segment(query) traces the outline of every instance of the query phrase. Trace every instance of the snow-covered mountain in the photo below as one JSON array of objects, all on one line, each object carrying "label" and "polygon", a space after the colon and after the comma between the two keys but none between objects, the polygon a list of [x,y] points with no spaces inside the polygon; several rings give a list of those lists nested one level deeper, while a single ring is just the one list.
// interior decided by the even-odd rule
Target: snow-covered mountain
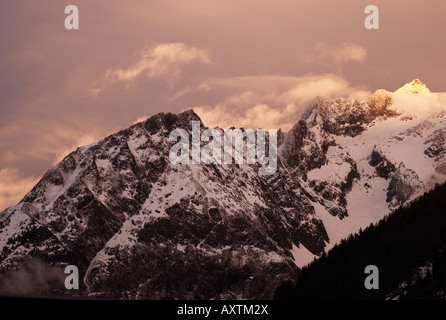
[{"label": "snow-covered mountain", "polygon": [[303,266],[350,234],[378,221],[395,208],[414,199],[436,184],[446,181],[446,93],[432,93],[417,79],[393,93],[380,89],[364,101],[316,98],[291,130],[285,134],[279,133],[279,155],[277,172],[270,176],[259,176],[257,165],[173,165],[169,160],[169,151],[174,142],[169,141],[169,134],[175,127],[191,131],[191,122],[201,120],[192,110],[177,114],[159,114],[93,144],[79,148],[50,170],[19,204],[0,213],[0,271],[4,274],[27,264],[30,256],[56,266],[77,265],[82,276],[81,295],[148,299],[171,298],[271,298],[274,290],[281,282],[291,278],[297,267]]},{"label": "snow-covered mountain", "polygon": [[401,93],[430,93],[431,91],[427,88],[425,84],[423,84],[419,79],[415,79],[409,83],[406,84],[397,90],[394,92],[398,94]]}]

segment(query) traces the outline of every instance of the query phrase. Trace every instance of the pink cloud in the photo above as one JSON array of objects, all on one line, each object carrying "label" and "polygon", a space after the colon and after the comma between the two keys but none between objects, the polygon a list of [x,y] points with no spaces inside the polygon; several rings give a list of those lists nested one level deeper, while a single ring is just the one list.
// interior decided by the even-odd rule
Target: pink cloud
[{"label": "pink cloud", "polygon": [[90,89],[92,94],[96,95],[106,88],[108,85],[119,82],[125,83],[128,85],[141,76],[145,76],[148,78],[160,78],[166,80],[171,84],[178,79],[181,73],[181,68],[194,62],[199,62],[208,64],[211,63],[207,50],[198,48],[181,43],[163,43],[153,46],[146,46],[141,52],[138,60],[129,67],[125,69],[108,69],[103,77]]},{"label": "pink cloud", "polygon": [[14,168],[5,168],[0,170],[0,212],[7,208],[7,207],[15,205],[31,190],[34,185],[38,182],[39,178],[32,176],[24,178],[20,176],[19,170]]},{"label": "pink cloud", "polygon": [[[230,96],[215,105],[198,105],[193,108],[201,118],[205,125],[212,127],[218,126],[224,128],[235,126],[248,128],[281,129],[287,131],[299,120],[301,114],[311,100],[318,96],[327,98],[344,97],[359,99],[365,98],[371,93],[361,88],[350,85],[348,81],[339,76],[331,74],[323,75],[308,75],[294,78],[277,76],[271,77],[242,77],[244,91]],[[236,79],[230,79],[234,87],[240,82]],[[219,82],[227,85],[229,84],[221,80]]]}]

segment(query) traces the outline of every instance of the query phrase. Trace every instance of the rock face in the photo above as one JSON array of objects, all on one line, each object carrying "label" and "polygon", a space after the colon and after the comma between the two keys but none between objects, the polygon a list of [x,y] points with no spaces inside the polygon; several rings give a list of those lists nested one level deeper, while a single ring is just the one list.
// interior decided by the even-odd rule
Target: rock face
[{"label": "rock face", "polygon": [[[316,98],[293,128],[285,134],[279,133],[278,168],[273,176],[259,176],[257,164],[175,165],[169,161],[169,150],[175,142],[168,140],[172,129],[181,128],[191,133],[191,121],[201,121],[192,110],[177,114],[159,114],[88,146],[80,147],[47,172],[40,181],[19,204],[0,213],[0,273],[5,275],[30,263],[29,258],[37,259],[51,266],[77,265],[81,278],[81,288],[74,295],[109,297],[131,299],[200,299],[271,298],[274,290],[281,282],[291,278],[296,270],[334,245],[337,241],[388,214],[390,209],[412,200],[428,188],[429,181],[434,175],[439,183],[445,176],[438,169],[444,161],[444,114],[437,113],[429,118],[420,115],[409,120],[394,105],[394,96],[382,89],[363,102],[343,99],[328,100]],[[424,165],[397,157],[416,142]],[[63,289],[61,284],[53,293],[74,294]],[[201,130],[207,129],[202,122]]]},{"label": "rock face", "polygon": [[418,176],[415,171],[406,168],[404,164],[400,162],[398,169],[392,174],[389,186],[387,190],[387,197],[386,201],[390,204],[391,207],[397,207],[406,203],[406,201],[412,197],[415,194],[421,195],[425,190],[424,184],[420,181]]},{"label": "rock face", "polygon": [[[270,298],[275,287],[288,278],[296,269],[291,252],[293,245],[304,245],[314,252],[321,253],[328,238],[321,220],[314,218],[315,212],[305,195],[298,195],[289,187],[300,188],[298,181],[289,181],[278,175],[267,181],[259,176],[255,166],[241,165],[172,165],[169,160],[169,151],[174,142],[169,142],[169,133],[177,127],[191,131],[190,122],[199,119],[195,113],[188,111],[179,115],[160,114],[89,146],[80,148],[66,157],[62,162],[48,172],[19,205],[2,213],[1,236],[5,241],[0,255],[2,272],[20,267],[28,256],[41,258],[53,264],[75,264],[84,276],[83,291],[98,295],[117,297],[153,299],[170,298],[202,299],[243,297]],[[263,285],[266,281],[270,284],[267,289]],[[11,230],[19,232],[10,234]]]},{"label": "rock face", "polygon": [[395,165],[391,162],[383,155],[381,150],[377,149],[376,145],[372,152],[370,161],[369,162],[370,165],[376,168],[376,174],[380,177],[385,179],[389,179],[392,174],[396,171],[396,169]]}]

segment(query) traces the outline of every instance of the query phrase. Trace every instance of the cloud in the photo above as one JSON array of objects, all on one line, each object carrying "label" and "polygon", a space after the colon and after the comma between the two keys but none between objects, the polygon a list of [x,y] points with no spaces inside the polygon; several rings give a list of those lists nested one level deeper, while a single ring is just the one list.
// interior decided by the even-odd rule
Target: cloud
[{"label": "cloud", "polygon": [[10,295],[48,295],[57,290],[60,292],[64,289],[64,283],[65,277],[64,270],[60,267],[52,266],[38,259],[28,259],[23,267],[17,270],[11,270],[0,275],[0,293]]},{"label": "cloud", "polygon": [[353,43],[346,43],[336,46],[329,46],[323,43],[317,43],[314,47],[307,55],[305,58],[305,62],[315,63],[319,63],[325,65],[334,65],[339,66],[347,62],[353,61],[354,62],[364,62],[367,56],[367,50],[360,46]]},{"label": "cloud", "polygon": [[265,104],[256,104],[249,108],[243,111],[241,115],[235,114],[231,112],[231,108],[223,104],[215,106],[202,106],[193,108],[196,113],[198,114],[205,125],[210,127],[214,127],[218,126],[224,128],[228,128],[233,126],[238,127],[250,128],[254,129],[258,128],[271,129],[280,128],[287,130],[295,123],[297,118],[296,116],[298,109],[295,104],[289,104],[283,108],[274,108]]},{"label": "cloud", "polygon": [[[230,96],[215,105],[200,105],[193,108],[206,126],[227,128],[233,126],[249,128],[280,129],[287,131],[299,120],[300,116],[311,100],[318,96],[326,98],[347,97],[360,100],[370,95],[368,91],[352,86],[343,78],[333,74],[309,75],[294,78],[277,76],[271,77],[243,77],[245,91]],[[236,85],[240,81],[235,80],[232,85]],[[251,90],[247,90],[252,83]]]},{"label": "cloud", "polygon": [[34,185],[38,182],[39,178],[33,176],[29,177],[21,177],[18,169],[12,168],[5,168],[0,170],[0,211],[2,211],[8,207],[15,205],[32,189]]},{"label": "cloud", "polygon": [[111,132],[117,131],[117,128],[106,129],[95,123],[88,123],[88,120],[80,120],[72,119],[72,123],[68,124],[66,122],[56,123],[45,123],[45,128],[41,124],[37,124],[25,118],[22,122],[22,128],[18,133],[15,124],[13,124],[0,128],[0,134],[3,138],[0,142],[0,211],[9,206],[17,204],[26,193],[29,192],[43,174],[51,167],[58,163],[67,155],[78,147],[98,140]]},{"label": "cloud", "polygon": [[169,99],[172,101],[176,100],[190,93],[197,92],[206,92],[210,91],[210,87],[205,82],[194,87],[187,86],[184,88],[180,90]]},{"label": "cloud", "polygon": [[79,146],[91,143],[106,135],[118,130],[118,128],[104,128],[100,125],[94,122],[90,122],[86,119],[79,118],[79,119],[72,118],[70,123],[62,121],[59,123],[44,123],[45,126],[39,123],[34,123],[29,119],[22,120],[22,129],[17,133],[17,124],[11,124],[0,129],[0,136],[4,137],[0,143],[0,167],[16,167],[20,159],[30,159],[31,163],[39,160],[44,159],[55,164],[61,160],[69,153],[73,151]]},{"label": "cloud", "polygon": [[103,77],[89,90],[93,95],[97,95],[108,86],[114,83],[122,82],[129,85],[135,80],[143,76],[150,79],[155,78],[165,79],[171,85],[179,78],[183,67],[194,62],[199,62],[209,64],[211,63],[207,50],[201,49],[181,43],[163,43],[155,46],[146,46],[141,52],[138,60],[129,67],[125,69],[108,69]]},{"label": "cloud", "polygon": [[52,127],[50,132],[42,133],[38,138],[38,143],[31,145],[28,149],[24,150],[20,149],[15,152],[8,151],[0,157],[0,162],[10,165],[0,170],[0,212],[10,206],[15,205],[29,192],[40,179],[41,175],[38,176],[34,175],[27,176],[23,169],[16,168],[24,166],[20,162],[21,159],[32,159],[36,162],[40,156],[48,165],[46,169],[59,163],[66,156],[77,148],[97,141],[106,134],[101,130],[93,130],[89,133],[81,133],[78,129],[59,127]]},{"label": "cloud", "polygon": [[283,99],[300,102],[308,101],[318,96],[330,98],[333,97],[349,97],[359,89],[352,88],[348,82],[342,77],[332,74],[326,74],[328,75],[314,76],[305,76],[298,79],[298,83],[290,90],[284,93]]},{"label": "cloud", "polygon": [[139,117],[134,121],[133,122],[132,124],[136,124],[140,122],[142,122],[146,120],[151,116],[145,114]]},{"label": "cloud", "polygon": [[86,133],[81,135],[80,135],[71,146],[66,147],[61,149],[55,156],[53,163],[53,166],[57,164],[61,161],[70,153],[78,148],[78,147],[88,145],[93,143],[99,140],[101,135],[99,135],[96,133]]}]

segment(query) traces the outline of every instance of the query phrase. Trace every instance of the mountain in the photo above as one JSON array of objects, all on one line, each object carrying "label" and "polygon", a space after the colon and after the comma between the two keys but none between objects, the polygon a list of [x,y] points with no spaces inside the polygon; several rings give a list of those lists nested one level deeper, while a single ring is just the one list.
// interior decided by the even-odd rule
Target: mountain
[{"label": "mountain", "polygon": [[406,84],[394,92],[397,93],[430,93],[431,91],[427,88],[425,84],[423,84],[419,79],[415,79],[409,83]]},{"label": "mountain", "polygon": [[[162,299],[166,298],[205,299],[272,298],[275,288],[288,279],[293,279],[297,270],[325,252],[350,234],[378,221],[391,211],[412,201],[437,184],[446,181],[446,93],[395,93],[379,90],[363,101],[340,98],[332,100],[316,97],[289,132],[278,132],[278,163],[276,173],[267,177],[258,174],[258,164],[227,164],[217,165],[171,164],[168,152],[174,143],[168,138],[173,129],[182,128],[190,134],[192,121],[200,121],[200,131],[207,129],[192,109],[176,115],[161,113],[90,145],[78,148],[47,173],[19,204],[0,213],[0,272],[5,283],[16,270],[25,270],[39,261],[55,274],[54,267],[61,269],[68,264],[77,265],[81,278],[81,287],[74,295],[140,299]],[[59,280],[61,285],[51,293],[70,294]],[[39,268],[39,276],[47,279],[48,275]]]},{"label": "mountain", "polygon": [[[402,300],[406,299],[441,300],[446,299],[446,197],[446,184],[442,184],[418,198],[408,206],[400,208],[375,225],[371,225],[338,244],[327,254],[302,269],[296,278],[295,285],[288,282],[281,285],[276,291],[276,299],[385,299]],[[378,290],[367,290],[364,284],[368,275],[364,272],[367,265],[372,265],[378,268],[376,283]]]}]

